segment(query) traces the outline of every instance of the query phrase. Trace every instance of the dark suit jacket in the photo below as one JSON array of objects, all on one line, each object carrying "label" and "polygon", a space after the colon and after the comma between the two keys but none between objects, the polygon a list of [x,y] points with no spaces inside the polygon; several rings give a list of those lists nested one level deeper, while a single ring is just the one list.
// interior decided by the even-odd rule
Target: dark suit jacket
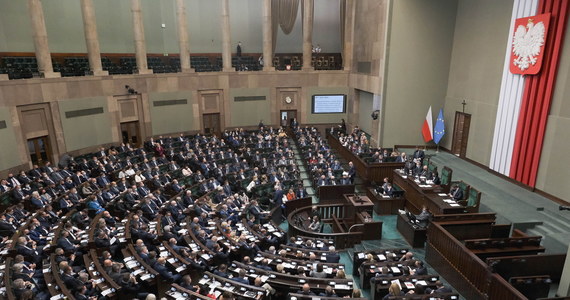
[{"label": "dark suit jacket", "polygon": [[326,262],[329,263],[339,263],[340,259],[340,255],[337,253],[327,253],[326,256]]},{"label": "dark suit jacket", "polygon": [[244,278],[239,277],[235,277],[231,279],[233,279],[233,280],[244,284],[249,285],[249,280],[248,280]]},{"label": "dark suit jacket", "polygon": [[174,275],[163,265],[159,263],[156,263],[153,267],[162,277],[164,279],[169,281],[173,281],[174,279]]}]

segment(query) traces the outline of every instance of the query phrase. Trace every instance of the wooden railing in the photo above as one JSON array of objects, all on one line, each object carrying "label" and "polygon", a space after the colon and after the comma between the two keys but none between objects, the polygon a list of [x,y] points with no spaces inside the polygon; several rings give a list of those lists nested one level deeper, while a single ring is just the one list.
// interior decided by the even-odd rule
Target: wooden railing
[{"label": "wooden railing", "polygon": [[432,265],[443,276],[450,279],[451,284],[459,289],[462,295],[469,299],[500,299],[504,300],[527,299],[501,277],[491,271],[491,268],[468,249],[458,240],[454,237],[443,227],[437,223],[431,223],[427,231],[428,241],[426,249],[426,261]]},{"label": "wooden railing", "polygon": [[540,255],[528,255],[488,258],[486,261],[493,271],[505,278],[510,278],[516,276],[547,275],[549,275],[552,280],[556,282],[560,280],[566,258],[566,254],[542,254]]},{"label": "wooden railing", "polygon": [[495,273],[490,274],[490,281],[489,290],[487,294],[489,299],[514,300],[529,299],[521,293],[516,289],[509,284],[506,280],[499,275]]}]

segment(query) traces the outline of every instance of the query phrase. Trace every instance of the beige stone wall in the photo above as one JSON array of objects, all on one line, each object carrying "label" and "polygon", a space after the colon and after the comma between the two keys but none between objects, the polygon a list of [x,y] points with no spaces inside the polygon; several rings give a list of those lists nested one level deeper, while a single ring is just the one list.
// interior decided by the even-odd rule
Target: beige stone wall
[{"label": "beige stone wall", "polygon": [[[199,121],[195,122],[198,115],[197,102],[194,97],[192,91],[177,91],[175,92],[169,92],[149,93],[148,104],[151,116],[150,117],[153,136],[190,131],[199,130]],[[182,104],[158,106],[155,105],[154,101],[171,101],[173,100],[186,100],[187,104]]]},{"label": "beige stone wall", "polygon": [[461,103],[464,99],[468,103],[465,112],[472,114],[467,152],[467,157],[488,166],[491,152],[495,121],[500,89],[506,45],[508,37],[513,0],[504,1],[482,0],[475,1],[469,0],[459,0],[457,14],[447,93],[445,97],[445,117],[448,135],[442,145],[447,148],[451,148],[452,135],[455,112],[463,110]]},{"label": "beige stone wall", "polygon": [[557,79],[550,110],[539,168],[536,187],[539,189],[566,200],[570,200],[567,187],[570,176],[570,156],[567,151],[570,147],[570,101],[568,101],[570,94],[570,31],[567,27],[564,39],[566,39],[562,48],[561,58],[558,70]]},{"label": "beige stone wall", "polygon": [[6,107],[0,107],[0,121],[6,121],[6,128],[0,130],[0,139],[2,142],[2,148],[0,152],[0,170],[5,170],[17,166],[21,164],[20,158],[18,154],[19,150],[15,134],[14,135],[13,120],[11,114],[10,109]]},{"label": "beige stone wall", "polygon": [[[59,107],[61,122],[61,126],[63,130],[63,134],[67,151],[72,151],[103,144],[112,143],[113,141],[111,127],[107,125],[110,124],[110,114],[108,109],[106,97],[93,97],[77,99],[68,99],[57,102]],[[67,118],[66,113],[80,110],[91,109],[93,108],[102,108],[104,113],[77,117]]]},{"label": "beige stone wall", "polygon": [[412,145],[417,144],[424,144],[421,133],[421,128],[430,104],[435,115],[444,105],[447,84],[454,32],[457,4],[456,0],[421,1],[411,0],[398,0],[393,2],[390,26],[389,49],[386,69],[386,81],[381,120],[382,124],[379,141],[381,146],[390,147],[396,144]]},{"label": "beige stone wall", "polygon": [[[270,122],[271,118],[271,103],[273,103],[277,100],[271,97],[270,88],[241,88],[237,89],[230,89],[230,102],[231,112],[230,117],[231,119],[229,127],[239,127],[256,126],[262,119],[265,124],[265,122]],[[234,97],[240,97],[249,96],[265,96],[265,100],[241,101],[235,101]]]}]

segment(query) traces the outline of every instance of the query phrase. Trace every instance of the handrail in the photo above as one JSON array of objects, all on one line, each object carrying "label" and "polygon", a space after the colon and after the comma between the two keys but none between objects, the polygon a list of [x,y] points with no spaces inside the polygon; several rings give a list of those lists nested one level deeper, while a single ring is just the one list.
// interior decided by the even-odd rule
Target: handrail
[{"label": "handrail", "polygon": [[352,225],[349,229],[348,232],[349,234],[353,228],[358,227],[362,227],[365,225],[363,224],[356,224]]}]

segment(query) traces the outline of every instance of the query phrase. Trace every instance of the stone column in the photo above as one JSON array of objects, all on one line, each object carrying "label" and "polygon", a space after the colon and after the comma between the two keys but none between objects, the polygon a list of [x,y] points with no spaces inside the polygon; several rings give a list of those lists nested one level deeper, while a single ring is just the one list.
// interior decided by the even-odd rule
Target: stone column
[{"label": "stone column", "polygon": [[134,34],[135,50],[137,69],[136,73],[141,74],[153,74],[152,70],[148,69],[146,48],[145,41],[144,26],[142,17],[141,6],[141,0],[131,0],[131,9],[133,21],[133,30]]},{"label": "stone column", "polygon": [[312,42],[313,20],[313,14],[314,4],[313,0],[303,0],[303,65],[302,70],[313,70],[313,67],[311,66],[312,54]]},{"label": "stone column", "polygon": [[191,69],[189,48],[188,43],[188,34],[187,25],[186,12],[184,0],[176,0],[177,15],[178,35],[179,42],[180,56],[181,72],[186,73],[192,72],[195,70]]},{"label": "stone column", "polygon": [[103,76],[108,75],[108,71],[103,71],[102,66],[99,43],[97,31],[96,20],[92,0],[81,0],[81,5],[83,20],[85,38],[89,61],[90,69],[93,75],[98,76]]},{"label": "stone column", "polygon": [[54,78],[61,77],[59,73],[53,72],[53,68],[46,29],[42,6],[40,0],[28,0],[28,10],[30,17],[32,28],[33,37],[34,39],[35,53],[39,71],[42,77],[47,78]]},{"label": "stone column", "polygon": [[263,45],[263,71],[272,71],[276,69],[273,66],[272,39],[275,37],[272,37],[272,25],[271,4],[272,0],[263,0]]},{"label": "stone column", "polygon": [[353,37],[354,33],[355,9],[355,0],[346,0],[345,13],[345,24],[341,24],[341,26],[344,26],[344,42],[342,59],[343,69],[346,70],[351,70],[353,61]]},{"label": "stone column", "polygon": [[235,70],[232,67],[231,44],[231,32],[229,16],[229,0],[222,0],[222,14],[221,18],[222,24],[222,48],[223,72],[230,72]]}]

